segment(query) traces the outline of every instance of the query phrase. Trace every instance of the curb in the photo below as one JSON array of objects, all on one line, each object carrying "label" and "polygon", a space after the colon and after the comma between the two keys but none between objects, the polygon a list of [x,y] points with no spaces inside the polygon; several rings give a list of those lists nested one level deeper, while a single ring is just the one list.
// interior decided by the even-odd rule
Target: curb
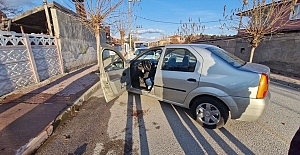
[{"label": "curb", "polygon": [[300,85],[295,83],[289,82],[282,80],[281,80],[274,78],[270,77],[270,79],[273,83],[274,82],[284,85],[288,86],[293,88],[300,89]]},{"label": "curb", "polygon": [[65,110],[58,116],[57,116],[55,120],[50,123],[49,124],[47,127],[34,138],[30,139],[28,143],[23,146],[17,151],[16,155],[29,155],[34,153],[48,138],[52,135],[55,130],[60,124],[62,122],[67,118],[70,116],[74,115],[79,109],[80,106],[82,106],[83,102],[88,100],[91,95],[97,91],[100,87],[100,81],[99,81],[90,88],[81,96],[69,107]]}]

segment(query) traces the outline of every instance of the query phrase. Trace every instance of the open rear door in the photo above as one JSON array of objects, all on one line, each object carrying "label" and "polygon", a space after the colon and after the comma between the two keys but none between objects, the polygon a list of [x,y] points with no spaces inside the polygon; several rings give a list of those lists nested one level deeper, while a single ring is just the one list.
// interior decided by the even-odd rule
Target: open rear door
[{"label": "open rear door", "polygon": [[108,46],[102,46],[100,52],[99,56],[100,64],[99,62],[100,77],[101,85],[106,102],[108,102],[114,99],[119,96],[131,87],[130,73],[129,64],[127,64],[125,59],[115,48]]}]

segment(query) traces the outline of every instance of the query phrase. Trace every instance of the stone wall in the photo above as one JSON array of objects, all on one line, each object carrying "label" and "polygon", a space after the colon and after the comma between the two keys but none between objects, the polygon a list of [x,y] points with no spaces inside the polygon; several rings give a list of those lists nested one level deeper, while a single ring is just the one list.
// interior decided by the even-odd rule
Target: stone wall
[{"label": "stone wall", "polygon": [[[51,9],[51,13],[53,21],[55,36],[57,36],[60,47],[59,47],[62,53],[64,68],[64,72],[68,72],[97,62],[96,43],[96,39],[93,33],[92,33],[74,17],[74,16],[54,8]],[[101,43],[105,43],[106,39],[104,33],[102,33],[101,38]]]},{"label": "stone wall", "polygon": [[[253,62],[262,64],[266,65],[270,67],[272,72],[282,74],[287,76],[291,76],[300,77],[300,36],[300,32],[292,32],[278,35],[268,36],[261,42],[255,51]],[[232,53],[245,61],[249,61],[251,49],[249,42],[245,39],[234,39],[230,39],[202,41],[197,43],[205,43],[214,45],[218,45],[222,48]]]}]

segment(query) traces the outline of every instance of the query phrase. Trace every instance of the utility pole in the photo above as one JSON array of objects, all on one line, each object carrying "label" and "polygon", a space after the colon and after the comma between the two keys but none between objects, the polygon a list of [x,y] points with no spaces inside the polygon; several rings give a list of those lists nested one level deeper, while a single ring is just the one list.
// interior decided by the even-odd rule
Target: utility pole
[{"label": "utility pole", "polygon": [[131,28],[132,30],[131,25],[132,27],[131,23],[132,25],[131,20],[131,8],[130,7],[132,0],[128,0],[128,16],[129,30],[129,57],[131,54],[132,43],[131,36]]},{"label": "utility pole", "polygon": [[137,25],[136,28],[136,34],[137,42],[139,37],[138,34],[138,28],[142,28],[142,25]]},{"label": "utility pole", "polygon": [[131,15],[132,17],[131,12],[131,2],[139,2],[142,0],[128,0],[128,16],[129,30],[129,50],[130,48],[129,52],[131,55],[132,40],[132,31],[131,33],[132,29],[132,26]]}]

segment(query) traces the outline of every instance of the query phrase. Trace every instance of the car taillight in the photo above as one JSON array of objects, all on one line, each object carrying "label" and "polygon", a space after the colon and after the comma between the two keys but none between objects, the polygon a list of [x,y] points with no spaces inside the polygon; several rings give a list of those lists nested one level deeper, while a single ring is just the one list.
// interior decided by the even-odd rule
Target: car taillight
[{"label": "car taillight", "polygon": [[263,73],[261,76],[260,81],[258,87],[258,91],[256,97],[256,98],[260,99],[266,97],[268,92],[268,75]]}]

